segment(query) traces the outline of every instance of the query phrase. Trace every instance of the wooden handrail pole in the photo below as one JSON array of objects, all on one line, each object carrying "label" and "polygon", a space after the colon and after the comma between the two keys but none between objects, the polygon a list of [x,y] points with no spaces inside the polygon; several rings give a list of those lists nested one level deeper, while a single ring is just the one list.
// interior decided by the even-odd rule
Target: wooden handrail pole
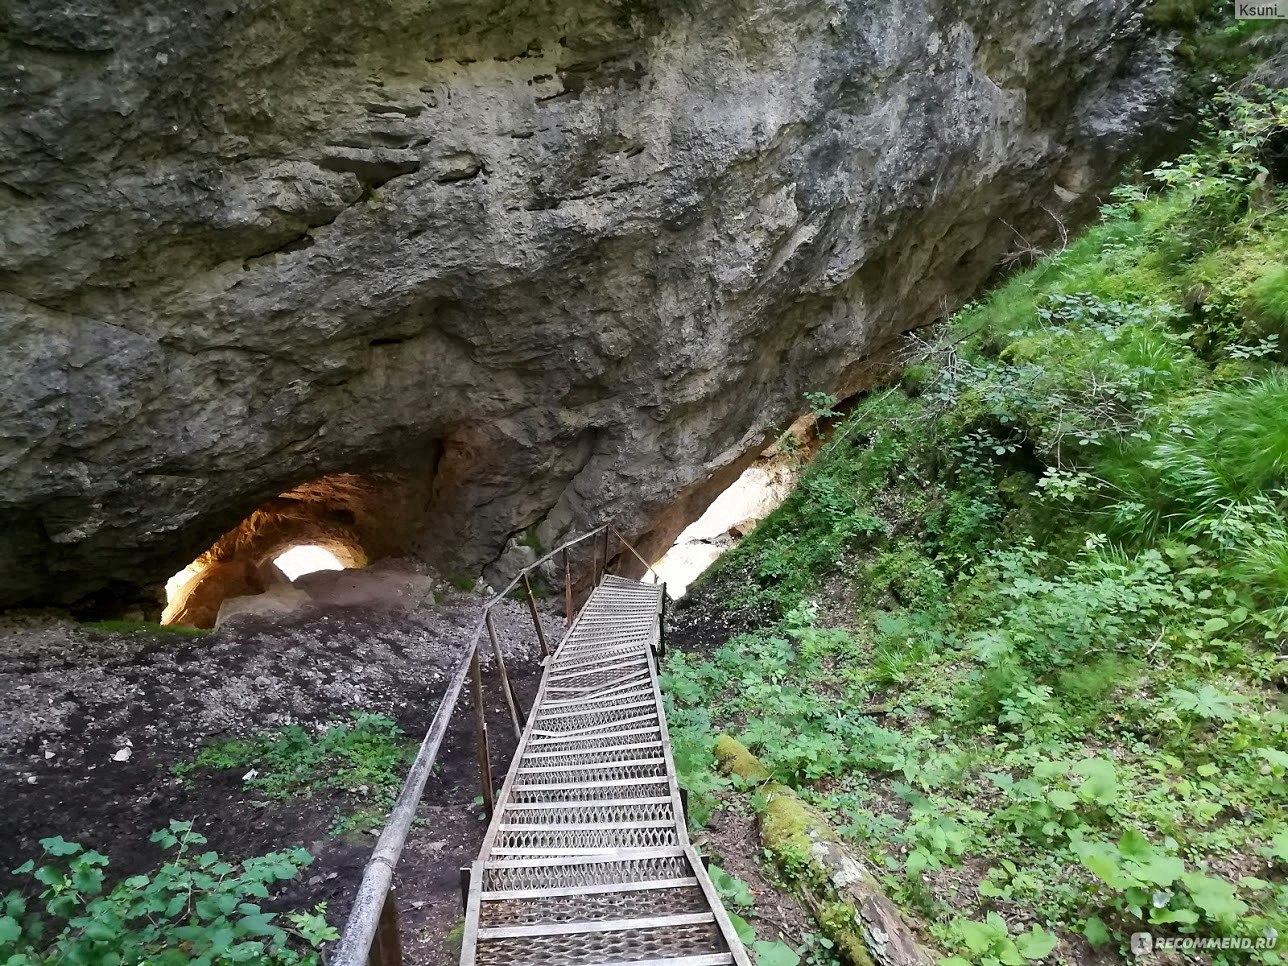
[{"label": "wooden handrail pole", "polygon": [[571,626],[573,622],[573,597],[569,554],[566,549],[563,554],[565,573],[565,597],[566,619],[568,625]]},{"label": "wooden handrail pole", "polygon": [[653,582],[655,585],[660,582],[660,577],[657,572],[639,553],[626,539],[615,527],[613,531],[622,543],[623,548],[636,558],[644,567],[644,571],[641,577],[651,572],[653,575]]},{"label": "wooden handrail pole", "polygon": [[[628,552],[638,558],[638,555],[622,534],[618,531],[617,535],[624,551]],[[645,575],[641,574],[641,580]]]},{"label": "wooden handrail pole", "polygon": [[383,903],[373,943],[368,956],[368,966],[402,966],[403,960],[399,921],[395,890],[390,888]]},{"label": "wooden handrail pole", "polygon": [[483,803],[488,821],[492,819],[495,806],[495,792],[492,781],[489,749],[488,744],[486,716],[483,696],[480,655],[476,645],[472,657],[471,666],[472,694],[475,714],[476,742],[482,789]]},{"label": "wooden handrail pole", "polygon": [[543,657],[548,657],[550,653],[547,640],[540,619],[534,595],[526,572],[523,577],[527,603],[538,637]]},{"label": "wooden handrail pole", "polygon": [[513,722],[517,739],[521,739],[525,720],[525,716],[521,710],[517,696],[508,674],[503,653],[493,621],[491,610],[485,611],[485,623],[501,681],[503,693]]}]

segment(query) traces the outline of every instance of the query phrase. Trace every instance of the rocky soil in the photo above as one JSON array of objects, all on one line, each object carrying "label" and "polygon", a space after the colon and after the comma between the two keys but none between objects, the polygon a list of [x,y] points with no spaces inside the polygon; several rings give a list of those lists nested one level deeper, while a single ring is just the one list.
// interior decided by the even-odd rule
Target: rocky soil
[{"label": "rocky soil", "polygon": [[[460,594],[442,606],[409,613],[325,608],[289,622],[247,617],[201,637],[95,631],[48,614],[9,617],[0,631],[0,783],[7,791],[0,817],[0,869],[7,870],[39,851],[37,839],[58,834],[110,855],[112,876],[125,876],[155,866],[161,854],[147,837],[171,819],[193,819],[220,854],[240,858],[298,844],[310,849],[317,861],[276,902],[297,908],[326,900],[331,922],[342,923],[375,838],[330,836],[336,817],[363,807],[361,797],[321,793],[286,801],[267,801],[243,788],[240,772],[197,772],[190,786],[169,774],[170,765],[192,760],[198,746],[292,723],[315,725],[359,711],[388,713],[412,739],[424,735],[459,650],[472,634],[483,598]],[[459,868],[475,857],[485,828],[473,799],[479,792],[473,728],[466,695],[454,716],[398,874],[404,929],[413,963],[454,963],[457,956],[443,941],[460,914]],[[541,671],[527,608],[508,602],[495,614],[510,672],[525,703],[534,697]],[[506,773],[515,738],[491,664],[484,671],[495,776]],[[547,633],[557,641],[563,621],[547,618]],[[0,895],[9,888],[0,874]]]},{"label": "rocky soil", "polygon": [[354,560],[410,551],[452,573],[475,575],[526,530],[544,544],[613,514],[651,560],[803,409],[802,391],[853,391],[897,334],[946,315],[993,273],[1087,216],[1133,151],[1159,149],[1177,82],[1165,40],[1149,34],[1136,0],[1035,4],[1012,0],[734,0],[694,5],[673,0],[482,0],[230,0],[214,3],[15,0],[0,19],[0,604],[114,603],[149,593],[257,509],[293,493],[279,519],[360,542]]}]

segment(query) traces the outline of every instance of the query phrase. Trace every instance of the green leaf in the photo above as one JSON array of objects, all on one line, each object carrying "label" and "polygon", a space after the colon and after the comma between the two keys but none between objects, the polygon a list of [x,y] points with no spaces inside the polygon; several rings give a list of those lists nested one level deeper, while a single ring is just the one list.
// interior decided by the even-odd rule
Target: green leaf
[{"label": "green leaf", "polygon": [[973,955],[979,957],[993,950],[995,943],[1008,936],[1004,921],[1000,929],[990,918],[995,915],[991,913],[985,922],[963,919],[956,920],[955,927],[964,944]]},{"label": "green leaf", "polygon": [[1153,848],[1146,838],[1134,828],[1128,828],[1123,833],[1118,843],[1118,850],[1123,858],[1141,861],[1147,860],[1153,853]]},{"label": "green leaf", "polygon": [[744,946],[752,944],[755,940],[755,932],[743,917],[735,913],[730,912],[729,917],[732,924],[739,939]]},{"label": "green leaf", "polygon": [[22,927],[20,922],[14,918],[7,916],[0,917],[0,944],[16,942],[22,935]]},{"label": "green leaf", "polygon": [[104,875],[102,869],[91,865],[86,865],[75,868],[71,878],[72,885],[77,891],[90,895],[96,895],[101,891]]},{"label": "green leaf", "polygon": [[1137,878],[1145,882],[1162,887],[1170,886],[1184,873],[1185,867],[1184,862],[1179,857],[1162,854],[1158,854],[1151,857],[1148,861],[1134,866],[1132,870]]},{"label": "green leaf", "polygon": [[1063,811],[1067,811],[1072,809],[1076,806],[1078,799],[1074,793],[1067,790],[1057,789],[1047,793],[1047,799],[1052,806]]},{"label": "green leaf", "polygon": [[21,865],[11,870],[11,873],[15,875],[22,875],[31,872],[35,866],[34,860],[28,860]]},{"label": "green leaf", "polygon": [[752,944],[757,966],[796,966],[800,961],[800,956],[788,946],[780,941],[769,942],[757,940]]},{"label": "green leaf", "polygon": [[43,866],[35,871],[34,878],[43,884],[52,887],[57,886],[61,886],[66,882],[66,878],[62,871],[53,866]]},{"label": "green leaf", "polygon": [[1084,841],[1074,842],[1075,850],[1078,854],[1084,867],[1112,888],[1124,888],[1131,883],[1124,880],[1119,861],[1117,849],[1105,843],[1092,843]]},{"label": "green leaf", "polygon": [[721,897],[726,903],[730,902],[739,907],[748,907],[754,905],[754,895],[746,882],[730,874],[719,866],[713,864],[708,870],[712,881]]},{"label": "green leaf", "polygon": [[1210,635],[1227,628],[1230,626],[1228,621],[1220,617],[1213,617],[1205,622],[1202,629],[1204,634]]},{"label": "green leaf", "polygon": [[1090,916],[1084,924],[1083,934],[1092,946],[1099,946],[1108,943],[1112,938],[1108,929],[1102,921],[1096,916]]},{"label": "green leaf", "polygon": [[1168,699],[1177,710],[1191,714],[1206,720],[1217,720],[1226,721],[1233,720],[1237,715],[1236,705],[1241,703],[1245,700],[1239,695],[1221,692],[1210,684],[1203,684],[1197,691],[1184,688],[1174,688],[1167,693]]},{"label": "green leaf", "polygon": [[46,904],[46,910],[51,916],[64,919],[70,918],[76,912],[77,900],[75,893],[65,892],[49,900]]},{"label": "green leaf", "polygon": [[8,893],[0,904],[4,914],[17,920],[21,920],[27,912],[27,900],[19,891],[13,890]]},{"label": "green leaf", "polygon": [[984,879],[979,884],[977,888],[979,895],[991,898],[1003,898],[1006,894],[1005,890],[995,885],[988,879]]},{"label": "green leaf", "polygon": [[1265,760],[1270,766],[1273,773],[1277,775],[1288,771],[1288,754],[1273,747],[1263,747],[1256,750],[1257,754]]},{"label": "green leaf", "polygon": [[1196,924],[1199,920],[1199,914],[1193,910],[1188,909],[1176,910],[1166,908],[1152,912],[1149,921],[1153,923],[1178,923],[1186,925]]},{"label": "green leaf", "polygon": [[40,839],[39,843],[46,852],[54,856],[66,856],[75,854],[81,851],[81,845],[68,842],[60,835],[50,838]]},{"label": "green leaf", "polygon": [[1231,923],[1248,910],[1247,904],[1238,898],[1233,885],[1222,879],[1195,872],[1182,876],[1182,882],[1189,893],[1192,901],[1209,919],[1220,922]]},{"label": "green leaf", "polygon": [[1288,829],[1279,831],[1272,839],[1270,847],[1265,852],[1267,857],[1274,858],[1284,863],[1288,863]]},{"label": "green leaf", "polygon": [[1091,801],[1105,806],[1116,800],[1118,793],[1117,771],[1112,761],[1100,758],[1091,758],[1075,763],[1072,770],[1084,779],[1077,790],[1079,797],[1086,801]]},{"label": "green leaf", "polygon": [[1049,955],[1058,943],[1058,935],[1034,924],[1029,933],[1018,936],[1015,940],[1016,949],[1028,960],[1037,960],[1042,959]]}]

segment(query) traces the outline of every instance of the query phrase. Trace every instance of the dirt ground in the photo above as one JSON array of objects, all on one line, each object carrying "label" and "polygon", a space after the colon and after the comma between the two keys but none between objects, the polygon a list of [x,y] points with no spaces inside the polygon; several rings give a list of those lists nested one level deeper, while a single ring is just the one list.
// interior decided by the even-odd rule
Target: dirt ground
[{"label": "dirt ground", "polygon": [[[174,819],[191,819],[222,856],[237,859],[302,844],[317,861],[273,901],[273,906],[301,908],[326,900],[331,923],[342,924],[375,838],[339,839],[328,834],[337,816],[361,808],[361,799],[331,794],[271,803],[244,792],[239,773],[198,772],[191,788],[169,774],[170,765],[192,760],[198,746],[291,723],[314,725],[358,711],[384,712],[417,741],[428,727],[460,648],[468,641],[481,611],[482,598],[462,593],[445,605],[403,613],[333,608],[282,621],[251,617],[196,639],[149,633],[105,633],[46,615],[5,618],[0,628],[0,786],[6,790],[0,816],[0,895],[10,887],[7,871],[40,851],[36,840],[57,834],[111,856],[110,877],[122,877],[157,866],[162,854],[148,836]],[[453,964],[458,958],[444,940],[461,915],[459,868],[475,858],[485,829],[477,805],[479,781],[467,688],[451,724],[396,876],[408,964]],[[526,607],[508,602],[495,612],[510,675],[526,707],[533,700],[540,677],[539,651]],[[490,660],[483,672],[494,776],[498,784],[507,771],[516,740]],[[545,620],[548,638],[558,641],[564,622],[554,615]]]},{"label": "dirt ground", "polygon": [[703,853],[727,872],[746,882],[755,898],[752,914],[742,913],[755,930],[758,939],[770,942],[780,940],[796,949],[807,935],[818,931],[810,912],[793,892],[777,884],[775,878],[759,859],[763,851],[755,825],[744,796],[733,793],[720,797],[724,807],[714,811],[709,826],[692,836]]}]

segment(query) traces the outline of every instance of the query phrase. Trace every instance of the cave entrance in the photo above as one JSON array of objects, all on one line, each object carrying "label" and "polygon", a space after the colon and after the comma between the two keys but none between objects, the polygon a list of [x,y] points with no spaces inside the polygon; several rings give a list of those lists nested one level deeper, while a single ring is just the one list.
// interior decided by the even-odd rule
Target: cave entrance
[{"label": "cave entrance", "polygon": [[689,587],[720,555],[732,548],[785,499],[794,485],[812,447],[812,422],[797,423],[777,442],[766,450],[711,502],[701,516],[682,531],[673,545],[653,568],[666,583],[668,595],[676,599],[683,597]]},{"label": "cave entrance", "polygon": [[408,543],[420,530],[431,501],[433,473],[432,464],[419,471],[329,475],[301,484],[261,504],[167,583],[167,604],[161,622],[214,628],[226,600],[269,594],[281,599],[282,606],[326,585],[326,580],[310,580],[309,575],[363,568],[375,561],[409,551]]}]

